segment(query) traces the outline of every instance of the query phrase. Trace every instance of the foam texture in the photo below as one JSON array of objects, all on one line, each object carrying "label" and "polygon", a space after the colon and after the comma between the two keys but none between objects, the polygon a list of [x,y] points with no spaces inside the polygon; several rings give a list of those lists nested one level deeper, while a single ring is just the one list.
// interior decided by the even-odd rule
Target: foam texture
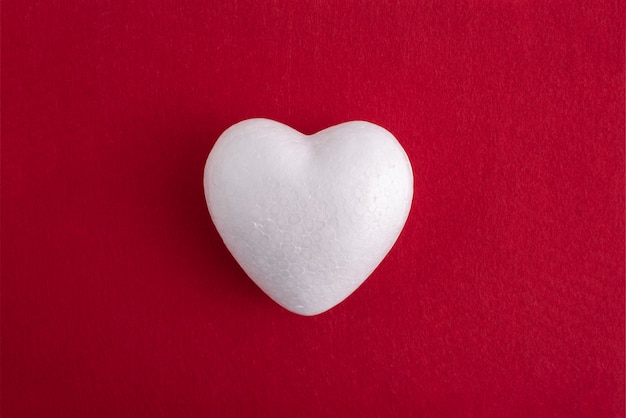
[{"label": "foam texture", "polygon": [[314,315],[326,311],[341,302],[359,287],[374,270],[393,246],[407,219],[413,195],[413,176],[409,159],[398,141],[385,129],[369,122],[355,121],[334,126],[310,136],[304,135],[286,125],[267,119],[249,119],[233,125],[220,136],[207,159],[204,175],[205,196],[211,217],[226,246],[243,269],[262,290],[284,308],[302,315]]}]

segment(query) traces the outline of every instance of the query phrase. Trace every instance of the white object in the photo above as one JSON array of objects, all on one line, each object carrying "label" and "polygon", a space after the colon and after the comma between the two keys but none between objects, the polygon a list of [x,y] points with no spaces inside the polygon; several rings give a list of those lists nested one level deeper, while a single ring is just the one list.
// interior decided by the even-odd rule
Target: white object
[{"label": "white object", "polygon": [[395,243],[407,219],[413,195],[413,175],[408,157],[394,136],[382,127],[363,121],[348,122],[331,127],[310,136],[304,135],[286,125],[267,119],[248,119],[231,126],[220,136],[207,159],[204,174],[204,189],[210,215],[227,248],[252,280],[277,303],[290,311],[303,315],[315,315],[334,307],[357,289],[376,268]]}]

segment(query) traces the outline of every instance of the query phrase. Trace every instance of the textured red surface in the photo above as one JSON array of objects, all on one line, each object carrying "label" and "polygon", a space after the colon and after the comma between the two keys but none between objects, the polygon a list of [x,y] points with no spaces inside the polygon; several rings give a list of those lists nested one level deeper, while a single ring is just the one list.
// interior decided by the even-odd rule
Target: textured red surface
[{"label": "textured red surface", "polygon": [[[624,417],[624,2],[452,2],[339,2],[71,1],[2,1],[2,417],[89,416],[562,416]],[[297,317],[274,304],[242,272],[220,241],[206,210],[202,186],[203,161],[220,133],[236,121],[257,116],[274,118],[308,134],[343,121],[365,118],[394,132],[412,159],[416,181],[414,204],[405,230],[387,259],[358,291],[336,308],[316,318]]]}]

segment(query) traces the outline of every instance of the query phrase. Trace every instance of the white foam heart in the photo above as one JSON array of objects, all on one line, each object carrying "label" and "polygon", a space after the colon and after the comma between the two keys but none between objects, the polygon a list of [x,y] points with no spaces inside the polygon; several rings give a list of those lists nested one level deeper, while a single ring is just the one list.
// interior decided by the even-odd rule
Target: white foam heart
[{"label": "white foam heart", "polygon": [[308,136],[280,123],[266,119],[249,119],[233,125],[220,136],[207,159],[204,174],[204,188],[210,215],[226,246],[243,269],[262,290],[284,308],[302,315],[314,315],[326,311],[342,301],[360,286],[379,264],[395,243],[407,219],[413,195],[413,176],[409,159],[401,146],[390,132],[372,123],[357,121],[340,124]]}]

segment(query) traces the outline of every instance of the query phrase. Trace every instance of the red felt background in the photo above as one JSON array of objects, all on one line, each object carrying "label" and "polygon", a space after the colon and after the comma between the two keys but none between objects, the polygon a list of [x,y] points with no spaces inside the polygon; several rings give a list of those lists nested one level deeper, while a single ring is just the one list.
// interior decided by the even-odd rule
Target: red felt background
[{"label": "red felt background", "polygon": [[[1,410],[3,417],[136,416],[415,416],[624,417],[624,2],[471,1],[467,2],[363,1],[25,1],[2,1],[2,227]],[[394,132],[412,160],[416,182],[412,212],[398,243],[370,279],[345,302],[319,317],[299,317],[280,308],[255,287],[227,252],[210,220],[203,197],[203,163],[218,135],[234,122],[251,117],[271,117],[309,134],[342,121],[365,118]]]}]

